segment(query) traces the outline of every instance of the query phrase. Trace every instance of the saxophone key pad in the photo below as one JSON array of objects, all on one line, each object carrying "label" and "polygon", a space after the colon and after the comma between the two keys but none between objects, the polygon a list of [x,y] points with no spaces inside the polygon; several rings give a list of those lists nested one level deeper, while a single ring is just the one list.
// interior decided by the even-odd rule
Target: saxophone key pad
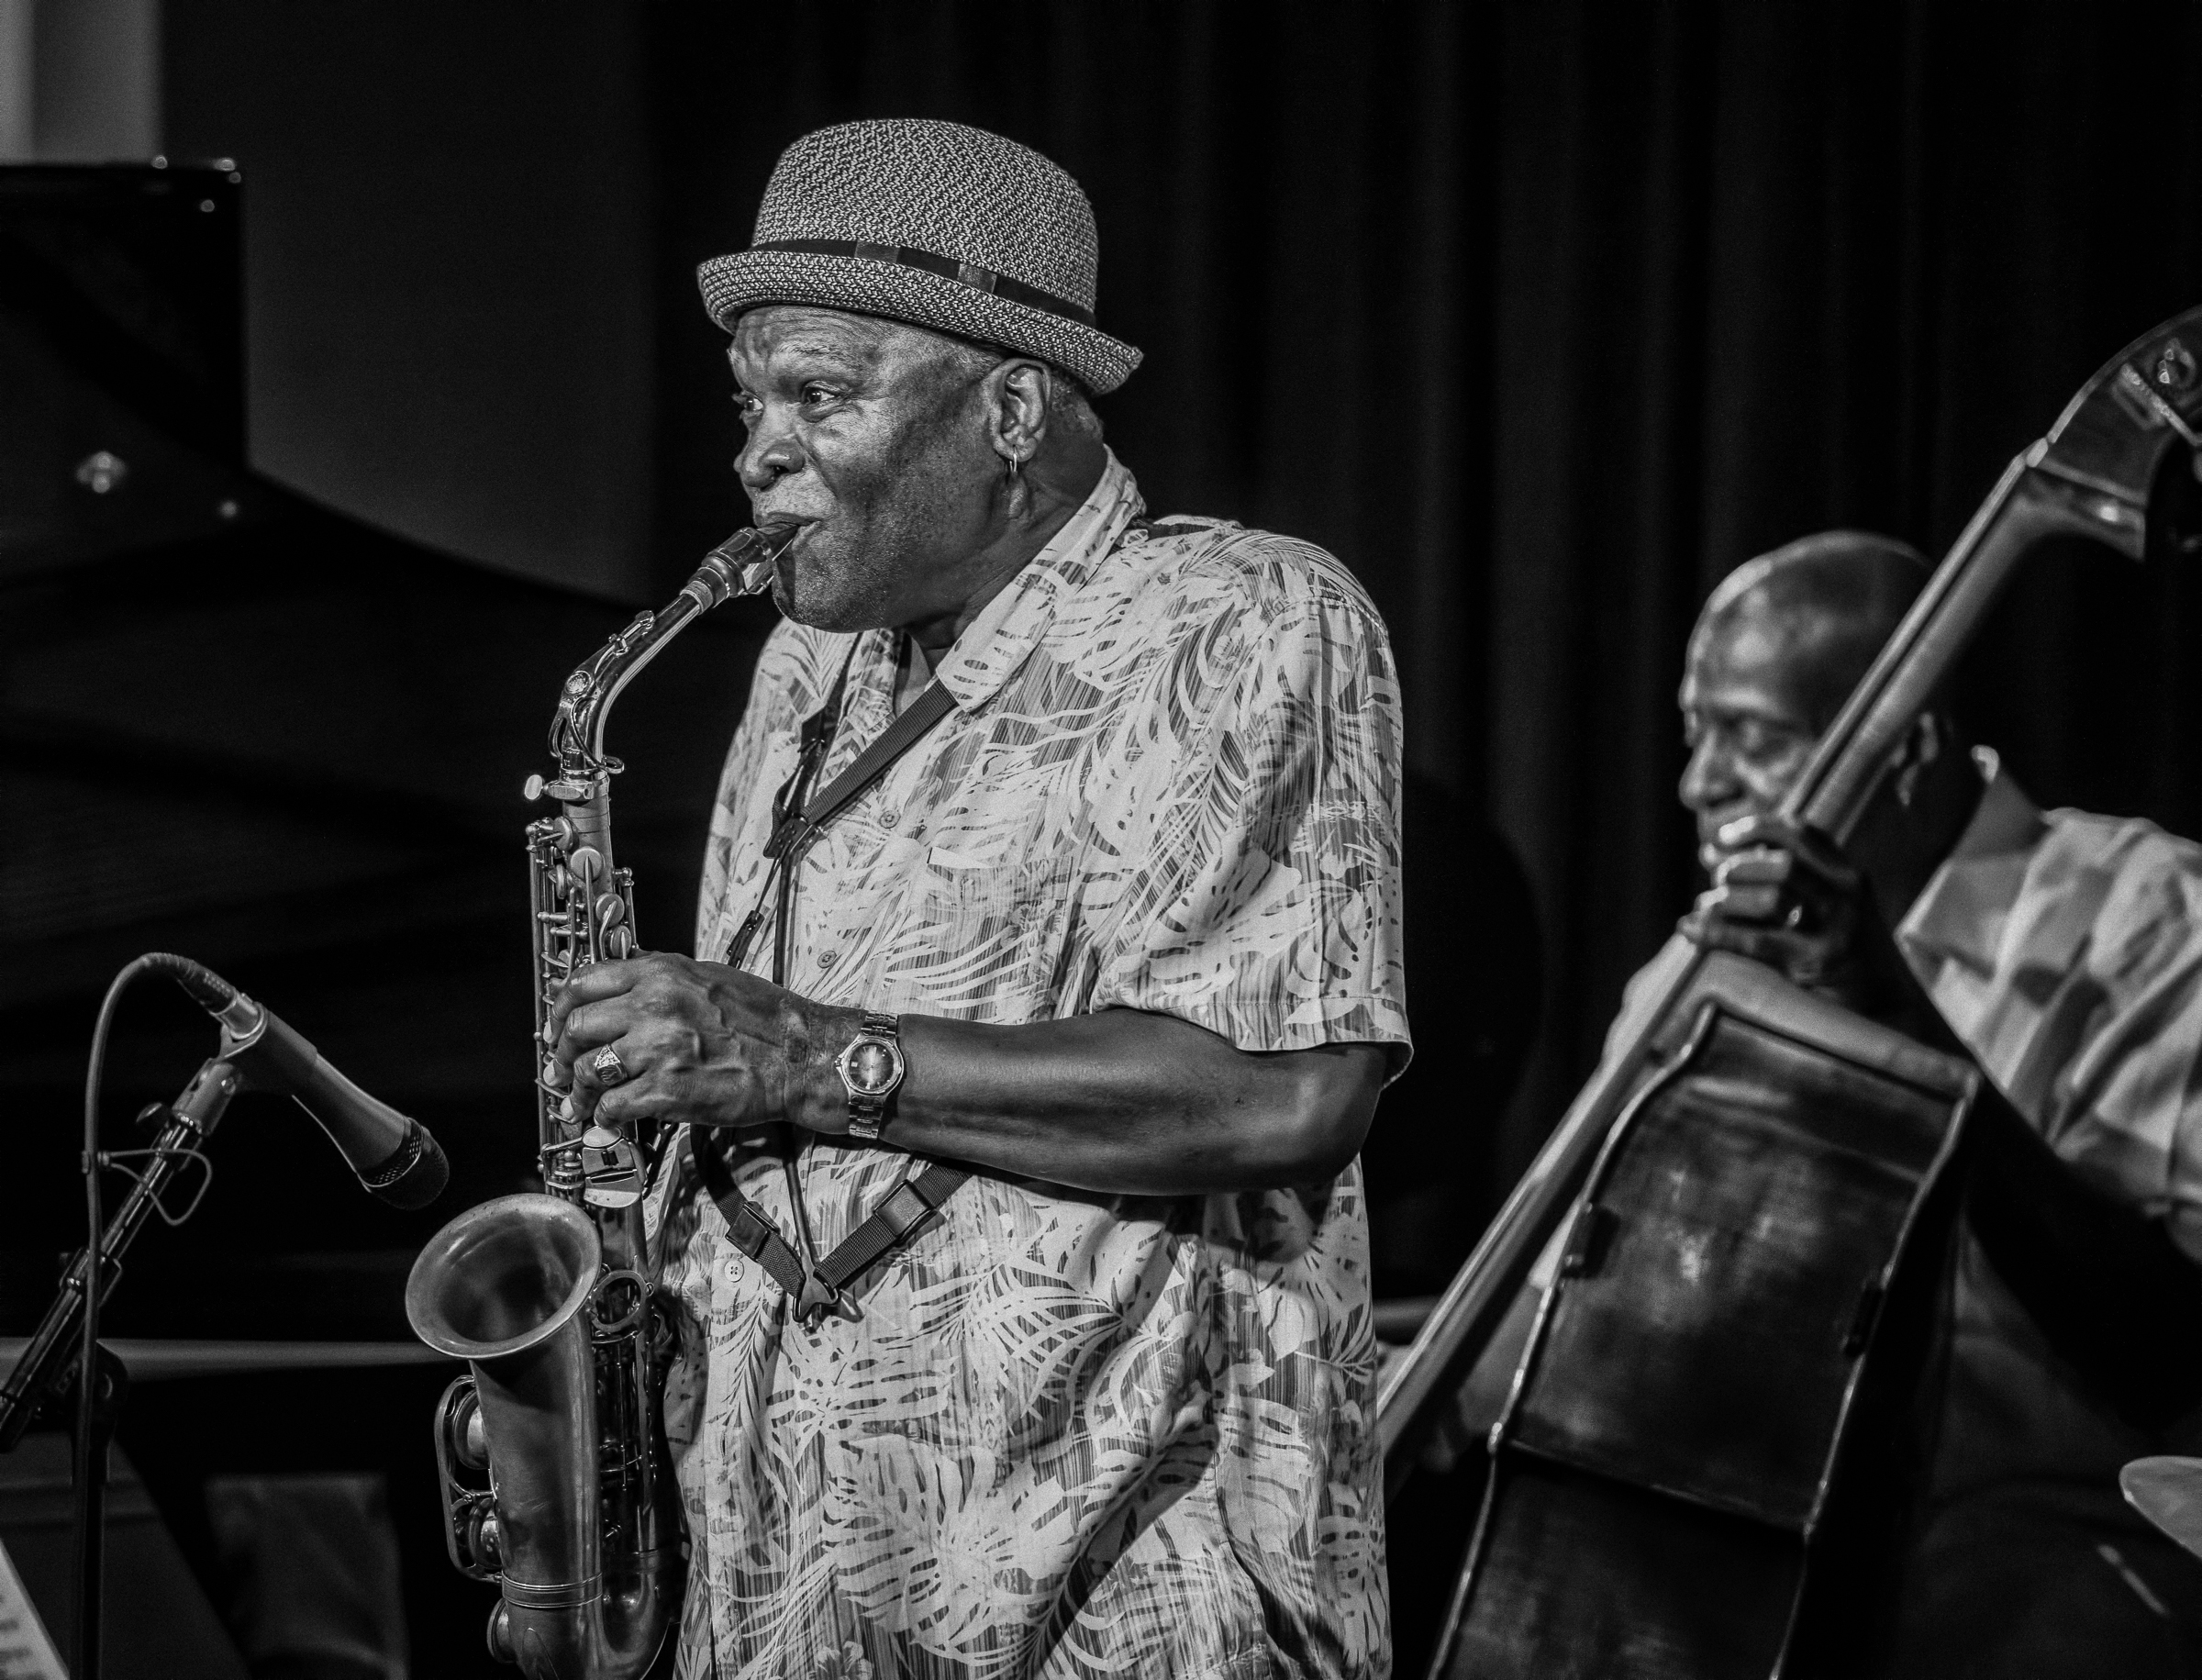
[{"label": "saxophone key pad", "polygon": [[585,1186],[583,1198],[588,1205],[609,1208],[624,1208],[639,1200],[646,1187],[639,1152],[633,1141],[602,1127],[591,1126],[582,1136],[582,1165]]}]

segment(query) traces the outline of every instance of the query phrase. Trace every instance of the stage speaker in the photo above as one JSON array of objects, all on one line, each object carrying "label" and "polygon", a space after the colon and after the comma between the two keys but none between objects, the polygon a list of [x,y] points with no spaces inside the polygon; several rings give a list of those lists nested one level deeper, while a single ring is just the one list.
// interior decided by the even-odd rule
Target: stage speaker
[{"label": "stage speaker", "polygon": [[228,168],[119,165],[0,166],[0,580],[230,528],[260,512],[271,498],[245,470],[239,174]]}]

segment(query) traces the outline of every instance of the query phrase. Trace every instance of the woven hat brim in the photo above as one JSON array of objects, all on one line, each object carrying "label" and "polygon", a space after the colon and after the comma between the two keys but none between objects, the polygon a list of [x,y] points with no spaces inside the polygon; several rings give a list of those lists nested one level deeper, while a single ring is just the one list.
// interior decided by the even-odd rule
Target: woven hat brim
[{"label": "woven hat brim", "polygon": [[1116,390],[1141,362],[1141,351],[1091,327],[984,292],[942,275],[886,261],[808,252],[751,250],[710,259],[697,268],[698,284],[710,317],[729,331],[740,312],[768,303],[798,304],[884,317],[1034,355],[1062,367],[1098,395]]}]

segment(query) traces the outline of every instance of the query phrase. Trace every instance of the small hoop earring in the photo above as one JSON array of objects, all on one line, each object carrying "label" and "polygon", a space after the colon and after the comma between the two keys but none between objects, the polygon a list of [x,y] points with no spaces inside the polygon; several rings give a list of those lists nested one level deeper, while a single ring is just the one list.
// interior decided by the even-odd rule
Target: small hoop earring
[{"label": "small hoop earring", "polygon": [[1019,478],[1024,462],[1024,458],[1021,453],[1012,451],[1007,457],[1007,475],[1013,483]]}]

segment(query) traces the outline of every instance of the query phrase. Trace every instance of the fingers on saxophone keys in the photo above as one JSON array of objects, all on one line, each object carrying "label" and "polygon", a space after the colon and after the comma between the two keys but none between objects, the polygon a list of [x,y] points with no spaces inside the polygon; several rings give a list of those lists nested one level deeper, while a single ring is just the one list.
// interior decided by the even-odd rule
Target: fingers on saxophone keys
[{"label": "fingers on saxophone keys", "polygon": [[568,1121],[587,1117],[606,1092],[631,1077],[635,1070],[623,1061],[615,1045],[606,1043],[591,1051],[584,1047],[573,1047],[570,1064],[555,1055],[545,1063],[545,1084],[555,1093],[563,1095],[559,1108],[560,1117]]},{"label": "fingers on saxophone keys", "polygon": [[576,1067],[572,1086],[563,1095],[557,1107],[559,1118],[570,1125],[585,1123],[594,1117],[607,1089],[602,1083],[588,1077],[583,1067]]}]

